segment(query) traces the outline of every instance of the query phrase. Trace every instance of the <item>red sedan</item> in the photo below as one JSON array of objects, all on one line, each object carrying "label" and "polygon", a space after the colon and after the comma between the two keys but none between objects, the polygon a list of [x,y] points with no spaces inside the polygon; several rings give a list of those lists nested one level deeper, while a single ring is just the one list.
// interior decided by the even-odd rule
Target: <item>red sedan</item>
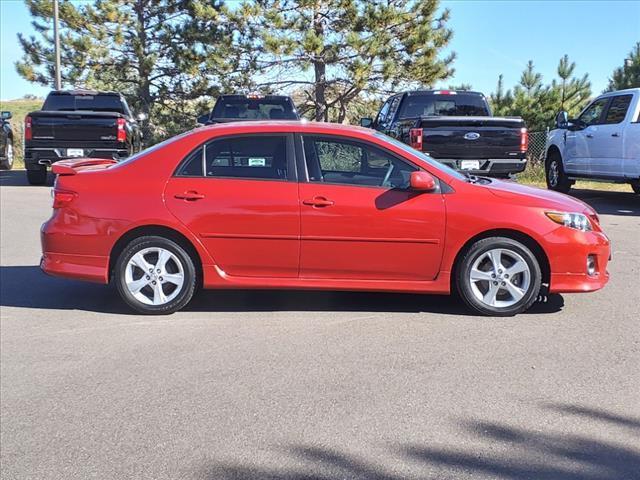
[{"label": "red sedan", "polygon": [[139,312],[154,314],[175,312],[188,304],[197,288],[281,288],[384,291],[449,294],[455,289],[471,309],[486,315],[514,315],[532,306],[543,287],[548,292],[586,292],[601,289],[608,281],[609,240],[601,229],[597,214],[588,205],[565,195],[508,182],[462,175],[406,145],[371,130],[330,124],[297,122],[219,124],[197,129],[155,146],[120,163],[99,158],[56,162],[53,215],[42,227],[42,269],[48,274],[116,285],[124,301]]}]

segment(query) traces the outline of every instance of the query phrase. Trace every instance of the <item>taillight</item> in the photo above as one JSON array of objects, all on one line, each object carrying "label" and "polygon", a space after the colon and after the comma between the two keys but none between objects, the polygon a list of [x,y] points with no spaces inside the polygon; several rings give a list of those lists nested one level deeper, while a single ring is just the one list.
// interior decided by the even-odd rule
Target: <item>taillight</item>
[{"label": "taillight", "polygon": [[520,152],[522,153],[526,153],[528,149],[529,144],[529,140],[528,133],[526,128],[521,128],[520,133]]},{"label": "taillight", "polygon": [[422,151],[423,143],[423,128],[412,128],[409,132],[409,143],[412,148]]},{"label": "taillight", "polygon": [[127,136],[125,127],[126,121],[122,118],[118,118],[117,121],[117,141],[120,142],[126,142],[126,138]]},{"label": "taillight", "polygon": [[53,189],[53,208],[56,209],[62,208],[68,205],[73,199],[77,197],[77,193],[69,191],[59,190]]},{"label": "taillight", "polygon": [[24,139],[27,140],[31,140],[32,138],[32,120],[30,116],[26,116],[25,119],[25,123],[24,128],[25,126],[24,135]]}]

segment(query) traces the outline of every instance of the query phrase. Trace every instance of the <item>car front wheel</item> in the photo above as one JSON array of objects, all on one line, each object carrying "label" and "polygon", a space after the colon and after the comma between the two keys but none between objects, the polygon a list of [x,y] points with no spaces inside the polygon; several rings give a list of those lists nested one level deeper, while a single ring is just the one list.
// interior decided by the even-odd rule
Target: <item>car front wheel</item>
[{"label": "car front wheel", "polygon": [[569,179],[565,174],[562,159],[557,152],[551,152],[548,156],[545,167],[546,180],[547,186],[549,189],[563,193],[568,193],[570,190],[574,182]]},{"label": "car front wheel", "polygon": [[114,281],[121,296],[128,305],[137,311],[144,314],[168,314],[180,310],[192,299],[196,286],[196,272],[193,260],[183,248],[173,241],[163,237],[155,236],[144,236],[136,239],[129,243],[117,259],[114,274]]},{"label": "car front wheel", "polygon": [[456,276],[457,286],[461,297],[470,308],[479,314],[494,316],[511,316],[527,310],[537,299],[541,286],[541,270],[535,255],[523,244],[510,238],[500,237],[492,237],[479,240],[473,244],[461,260]]}]

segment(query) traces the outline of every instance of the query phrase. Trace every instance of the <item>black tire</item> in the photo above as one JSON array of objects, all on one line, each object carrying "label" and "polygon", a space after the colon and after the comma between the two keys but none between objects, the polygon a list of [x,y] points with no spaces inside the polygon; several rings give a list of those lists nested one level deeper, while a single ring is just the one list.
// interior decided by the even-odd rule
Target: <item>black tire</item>
[{"label": "black tire", "polygon": [[47,180],[47,170],[45,166],[41,166],[41,168],[34,170],[28,170],[26,171],[28,183],[31,185],[44,185]]},{"label": "black tire", "polygon": [[632,189],[636,194],[640,194],[640,181],[638,182],[633,182],[630,184]]},{"label": "black tire", "polygon": [[546,182],[548,189],[564,193],[568,193],[574,183],[566,176],[560,154],[555,151],[551,151],[548,155],[545,164],[545,172]]},{"label": "black tire", "polygon": [[11,138],[7,138],[4,151],[2,160],[0,160],[0,170],[11,170],[13,166],[14,160],[14,156],[13,141]]},{"label": "black tire", "polygon": [[[455,279],[458,292],[463,301],[475,312],[483,315],[494,316],[512,316],[525,311],[537,300],[540,291],[542,275],[539,262],[529,248],[517,241],[506,237],[489,237],[475,242],[464,255],[457,266]],[[513,274],[510,280],[506,270],[500,269],[500,273],[495,280],[478,280],[474,290],[471,279],[471,272],[476,261],[485,262],[489,252],[496,249],[500,249],[504,252],[502,258],[507,269],[516,263],[508,264],[507,261],[518,257],[524,261],[528,268],[528,282],[525,278],[526,272]],[[508,288],[501,288],[508,280],[511,286],[527,286],[518,290],[524,291],[521,298],[510,305],[506,305],[516,298],[509,293]],[[478,298],[477,294],[486,296],[490,288],[495,288],[498,294],[494,296],[494,303],[499,302],[505,305],[490,305]],[[491,270],[481,272],[491,274]],[[486,287],[486,292],[481,290]]]},{"label": "black tire", "polygon": [[[129,306],[138,312],[151,315],[158,315],[174,313],[187,305],[193,296],[196,289],[197,277],[193,259],[179,244],[166,238],[158,236],[144,236],[131,241],[125,248],[116,260],[113,279],[120,295]],[[145,303],[135,296],[127,287],[126,276],[127,267],[133,256],[140,252],[147,251],[146,249],[162,249],[170,252],[176,258],[170,260],[175,272],[177,267],[181,267],[184,277],[184,281],[180,287],[175,287],[176,294],[171,300],[159,305],[153,305]],[[139,291],[145,296],[154,296],[154,287],[149,283]],[[154,275],[151,279],[162,280],[162,273],[158,273],[158,277]],[[149,278],[144,271],[142,276]],[[171,296],[174,292],[170,291],[167,295]],[[180,262],[180,266],[175,262]],[[159,285],[159,288],[165,288]]]}]

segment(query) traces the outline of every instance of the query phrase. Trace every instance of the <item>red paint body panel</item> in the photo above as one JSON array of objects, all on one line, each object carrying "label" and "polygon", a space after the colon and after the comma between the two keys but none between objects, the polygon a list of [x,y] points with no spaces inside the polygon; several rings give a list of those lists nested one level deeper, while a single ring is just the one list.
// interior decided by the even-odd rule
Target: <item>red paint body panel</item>
[{"label": "red paint body panel", "polygon": [[[170,228],[183,235],[194,247],[202,264],[204,288],[296,288],[449,293],[451,276],[457,256],[470,239],[493,230],[511,230],[528,236],[540,245],[551,267],[551,292],[593,291],[603,287],[608,279],[609,241],[595,221],[593,232],[582,232],[555,224],[544,215],[545,211],[581,212],[594,217],[596,213],[584,203],[562,194],[495,180],[488,185],[469,184],[435,165],[430,165],[369,130],[331,124],[296,122],[247,122],[216,125],[197,129],[160,144],[125,162],[114,165],[93,165],[85,159],[65,162],[64,175],[58,176],[55,187],[78,194],[68,205],[56,210],[42,228],[43,270],[51,274],[107,283],[109,279],[109,258],[118,239],[135,228],[151,225]],[[321,183],[224,178],[172,177],[180,161],[202,143],[221,136],[268,132],[338,135],[376,144],[408,160],[446,184],[445,192],[417,192]],[[586,273],[586,255],[596,255],[598,274],[590,278]],[[313,206],[306,201],[321,197],[331,203]],[[199,198],[188,200],[178,198],[187,192],[196,192]]]}]

